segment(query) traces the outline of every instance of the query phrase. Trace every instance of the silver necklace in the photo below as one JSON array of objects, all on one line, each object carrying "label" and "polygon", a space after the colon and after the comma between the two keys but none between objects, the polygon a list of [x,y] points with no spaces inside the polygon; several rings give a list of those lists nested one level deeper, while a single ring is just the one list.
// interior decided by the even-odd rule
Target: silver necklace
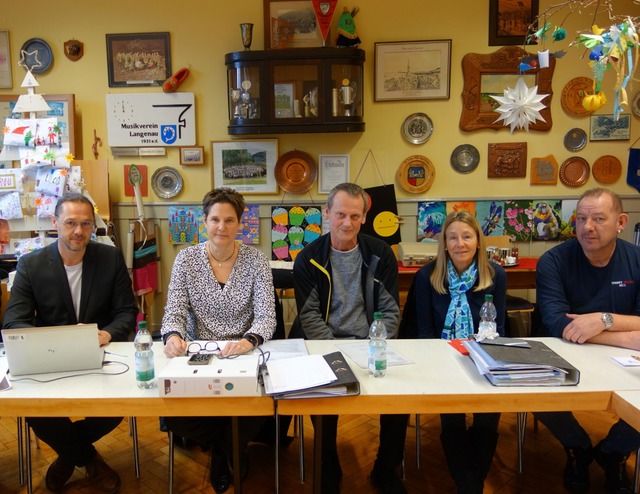
[{"label": "silver necklace", "polygon": [[211,258],[212,258],[218,263],[218,267],[222,267],[222,263],[223,263],[231,259],[235,253],[235,243],[234,241],[232,254],[227,258],[223,260],[220,260],[216,258],[213,254],[211,250],[211,245],[209,242],[207,251]]}]

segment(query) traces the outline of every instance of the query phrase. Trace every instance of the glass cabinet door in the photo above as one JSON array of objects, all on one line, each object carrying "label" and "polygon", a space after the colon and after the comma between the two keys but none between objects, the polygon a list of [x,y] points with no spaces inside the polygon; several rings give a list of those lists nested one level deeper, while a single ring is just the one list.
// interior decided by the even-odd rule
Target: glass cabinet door
[{"label": "glass cabinet door", "polygon": [[331,115],[334,117],[363,117],[364,110],[363,101],[363,73],[361,65],[343,64],[333,64],[331,67]]},{"label": "glass cabinet door", "polygon": [[261,93],[260,74],[261,71],[259,66],[243,65],[244,66],[232,67],[227,70],[229,94],[228,93],[229,116],[229,120],[243,120],[248,119],[253,120],[261,118],[260,97]]}]

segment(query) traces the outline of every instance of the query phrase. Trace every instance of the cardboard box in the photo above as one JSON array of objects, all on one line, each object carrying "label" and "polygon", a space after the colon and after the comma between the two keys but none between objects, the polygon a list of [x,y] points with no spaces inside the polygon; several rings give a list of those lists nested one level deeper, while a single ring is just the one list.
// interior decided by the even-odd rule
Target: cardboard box
[{"label": "cardboard box", "polygon": [[191,365],[187,363],[189,357],[174,357],[158,375],[158,388],[161,397],[212,397],[221,396],[228,397],[257,396],[261,395],[261,387],[257,383],[258,367],[258,355],[243,355],[233,359],[220,359],[215,357],[206,365]]}]

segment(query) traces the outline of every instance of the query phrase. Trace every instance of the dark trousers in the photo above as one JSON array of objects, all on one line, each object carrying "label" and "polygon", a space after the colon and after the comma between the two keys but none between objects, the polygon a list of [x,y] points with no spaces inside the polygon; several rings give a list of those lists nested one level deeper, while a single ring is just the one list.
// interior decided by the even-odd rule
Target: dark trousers
[{"label": "dark trousers", "polygon": [[473,413],[473,425],[467,429],[465,414],[441,414],[441,440],[449,471],[456,484],[458,494],[482,494],[484,486],[484,482],[493,460],[498,438],[499,413]]},{"label": "dark trousers", "polygon": [[[395,468],[401,464],[403,458],[408,418],[407,414],[398,414],[394,415],[380,415],[380,442],[376,462],[383,466]],[[338,415],[329,415],[319,416],[315,415],[311,417],[314,424],[316,424],[318,420],[322,420],[322,462],[332,464],[338,461],[337,450],[337,437]]]},{"label": "dark trousers", "polygon": [[93,443],[114,430],[122,422],[122,417],[89,417],[73,422],[67,417],[33,417],[27,419],[29,425],[38,437],[52,448],[65,463],[71,464],[82,467],[91,462],[97,453]]},{"label": "dark trousers", "polygon": [[[166,427],[175,434],[193,441],[204,448],[211,447],[215,454],[225,454],[231,457],[232,451],[232,430],[231,417],[164,417]],[[241,450],[245,449],[247,445],[260,430],[268,417],[238,417],[239,443]]]},{"label": "dark trousers", "polygon": [[[534,416],[548,428],[552,434],[566,448],[576,448],[583,449],[591,446],[591,441],[589,436],[576,419],[572,412],[535,412]],[[640,433],[621,419],[611,427],[611,429],[600,445],[601,451],[606,454],[615,454],[627,457],[640,447]]]}]

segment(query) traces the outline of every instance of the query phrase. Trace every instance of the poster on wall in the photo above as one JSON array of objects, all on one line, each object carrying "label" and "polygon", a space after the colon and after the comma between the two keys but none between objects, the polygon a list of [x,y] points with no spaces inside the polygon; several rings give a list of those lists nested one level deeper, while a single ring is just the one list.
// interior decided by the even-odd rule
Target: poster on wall
[{"label": "poster on wall", "polygon": [[400,221],[398,216],[396,196],[394,185],[388,185],[378,186],[364,189],[368,196],[369,200],[369,210],[367,211],[365,223],[361,226],[361,232],[378,238],[390,245],[396,245],[401,241],[400,230]]},{"label": "poster on wall", "polygon": [[576,215],[578,199],[571,199],[569,200],[563,200],[561,206],[560,229],[560,240],[567,240],[576,237]]},{"label": "poster on wall", "polygon": [[476,212],[476,203],[473,201],[448,201],[446,204],[446,211],[447,215],[454,212],[462,211],[466,211],[475,216]]},{"label": "poster on wall", "polygon": [[418,203],[418,227],[417,238],[418,242],[422,242],[437,241],[443,225],[446,215],[446,203],[441,201],[427,201]]},{"label": "poster on wall", "polygon": [[504,235],[504,214],[504,201],[476,201],[476,218],[480,225],[482,231],[485,236],[500,236]]},{"label": "poster on wall", "polygon": [[301,206],[297,205],[292,207],[278,206],[272,207],[271,215],[272,219],[271,241],[272,245],[272,260],[293,261],[302,249],[308,244],[320,237],[322,233],[322,214],[319,208],[314,205],[308,206]]},{"label": "poster on wall", "polygon": [[545,200],[534,200],[532,203],[532,235],[534,240],[554,240],[559,237],[560,227],[561,205],[561,201]]},{"label": "poster on wall", "polygon": [[[169,242],[175,244],[195,244],[206,241],[208,237],[204,221],[204,216],[201,207],[189,206],[171,206],[168,208],[169,236]],[[246,244],[257,245],[259,242],[259,205],[247,205],[241,219],[241,224],[235,240]]]},{"label": "poster on wall", "polygon": [[532,211],[531,202],[527,200],[505,200],[504,219],[504,234],[510,236],[514,242],[525,242],[529,241],[531,237],[532,221]]}]

